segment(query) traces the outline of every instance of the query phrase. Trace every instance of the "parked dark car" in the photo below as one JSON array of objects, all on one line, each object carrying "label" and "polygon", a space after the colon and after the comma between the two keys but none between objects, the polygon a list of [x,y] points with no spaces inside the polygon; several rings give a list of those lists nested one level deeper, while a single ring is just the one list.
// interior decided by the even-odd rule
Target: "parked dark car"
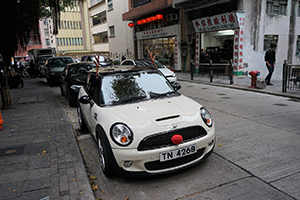
[{"label": "parked dark car", "polygon": [[74,63],[73,59],[70,57],[63,56],[61,57],[54,57],[47,59],[46,64],[46,78],[49,85],[51,85],[55,83],[58,84],[59,82],[60,76],[63,71],[63,70],[67,64],[72,63]]},{"label": "parked dark car", "polygon": [[64,69],[62,74],[61,72],[60,81],[60,85],[61,95],[66,97],[68,99],[69,105],[70,106],[72,107],[77,105],[78,93],[80,88],[84,83],[86,79],[87,73],[90,70],[96,67],[96,65],[92,62],[79,62],[81,63],[76,63],[68,64]]},{"label": "parked dark car", "polygon": [[[113,64],[111,59],[108,56],[104,55],[100,55],[99,59],[100,63],[103,66],[101,67],[112,66],[112,64]],[[92,63],[95,59],[96,55],[88,55],[86,56],[82,56],[81,61],[92,61]]]}]

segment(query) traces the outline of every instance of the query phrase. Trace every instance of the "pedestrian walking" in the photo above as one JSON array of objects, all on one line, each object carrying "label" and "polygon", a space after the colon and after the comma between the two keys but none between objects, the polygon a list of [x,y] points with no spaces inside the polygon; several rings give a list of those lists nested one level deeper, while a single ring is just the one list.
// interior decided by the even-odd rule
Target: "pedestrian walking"
[{"label": "pedestrian walking", "polygon": [[[208,56],[208,54],[205,54],[205,53],[204,49],[201,49],[200,58],[200,63],[204,63],[206,62],[206,56]],[[204,65],[202,65],[200,64],[200,72],[203,73],[204,73]]]},{"label": "pedestrian walking", "polygon": [[213,63],[220,63],[220,55],[218,51],[218,48],[215,48],[215,50],[211,55],[212,64]]},{"label": "pedestrian walking", "polygon": [[123,54],[122,57],[122,61],[126,60],[126,58]]},{"label": "pedestrian walking", "polygon": [[29,64],[30,68],[31,78],[35,78],[36,77],[35,70],[35,65],[32,59]]},{"label": "pedestrian walking", "polygon": [[276,54],[275,50],[277,46],[276,44],[272,43],[270,44],[270,48],[265,54],[265,58],[266,66],[268,70],[269,73],[268,74],[265,79],[267,85],[274,85],[270,82],[271,80],[272,74],[273,74],[276,62]]}]

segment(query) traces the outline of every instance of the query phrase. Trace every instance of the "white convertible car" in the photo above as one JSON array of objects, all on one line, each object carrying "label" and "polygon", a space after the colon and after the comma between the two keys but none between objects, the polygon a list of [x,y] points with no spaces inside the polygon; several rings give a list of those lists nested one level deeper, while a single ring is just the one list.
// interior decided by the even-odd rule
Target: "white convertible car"
[{"label": "white convertible car", "polygon": [[160,174],[179,170],[193,165],[208,157],[214,149],[216,137],[214,124],[211,116],[207,109],[198,103],[184,96],[176,91],[181,88],[178,83],[171,84],[160,71],[152,68],[137,68],[133,66],[120,66],[116,67],[102,67],[97,74],[95,70],[89,71],[85,85],[80,89],[78,97],[78,116],[80,127],[89,130],[97,141],[100,155],[100,162],[103,173],[107,176],[115,174],[126,177]]}]

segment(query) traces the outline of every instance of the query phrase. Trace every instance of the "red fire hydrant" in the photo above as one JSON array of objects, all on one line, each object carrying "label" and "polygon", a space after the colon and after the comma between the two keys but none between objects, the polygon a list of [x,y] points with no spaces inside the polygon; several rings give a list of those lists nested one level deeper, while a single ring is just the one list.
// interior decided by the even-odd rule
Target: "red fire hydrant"
[{"label": "red fire hydrant", "polygon": [[251,76],[251,84],[250,88],[256,88],[257,76],[261,75],[260,74],[260,72],[256,70],[254,71],[249,72],[249,73]]}]

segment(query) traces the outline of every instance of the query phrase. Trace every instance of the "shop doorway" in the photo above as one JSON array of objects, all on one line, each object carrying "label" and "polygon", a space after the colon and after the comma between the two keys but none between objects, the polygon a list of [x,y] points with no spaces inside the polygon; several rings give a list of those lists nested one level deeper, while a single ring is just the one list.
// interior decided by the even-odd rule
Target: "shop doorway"
[{"label": "shop doorway", "polygon": [[209,54],[206,58],[206,62],[210,62],[208,61],[211,60],[212,56],[211,56],[215,49],[216,48],[217,48],[220,54],[220,63],[228,63],[232,58],[233,60],[233,55],[234,35],[234,30],[225,30],[223,31],[216,31],[212,32],[204,33],[201,34],[201,49],[205,49],[205,54]]},{"label": "shop doorway", "polygon": [[175,54],[174,56],[175,42],[175,37],[167,37],[165,38],[159,38],[144,40],[142,40],[143,57],[145,58],[149,58],[149,56],[147,50],[148,48],[154,54],[156,59],[161,62],[165,65],[173,67],[175,63],[174,62]]}]

